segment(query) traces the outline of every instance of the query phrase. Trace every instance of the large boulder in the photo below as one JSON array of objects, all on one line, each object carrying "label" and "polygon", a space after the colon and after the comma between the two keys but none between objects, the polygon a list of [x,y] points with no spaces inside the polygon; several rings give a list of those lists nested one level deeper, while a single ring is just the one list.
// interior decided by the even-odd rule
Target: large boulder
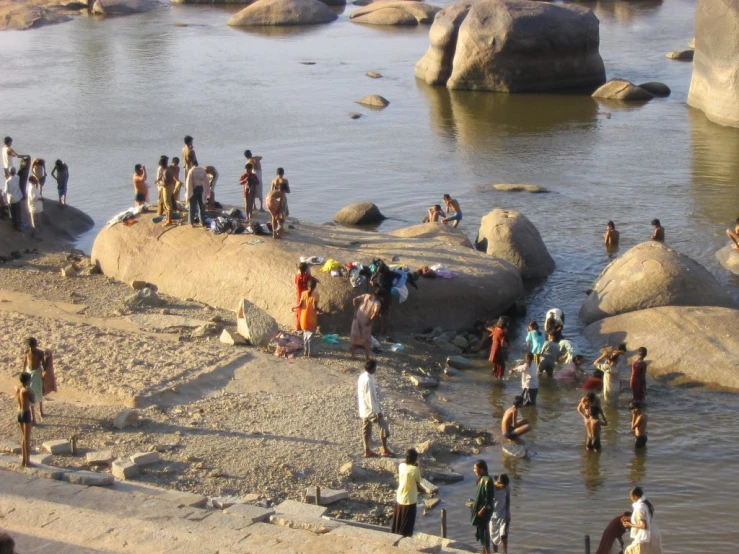
[{"label": "large boulder", "polygon": [[495,209],[482,218],[476,241],[477,249],[485,252],[489,255],[508,261],[518,268],[521,273],[523,279],[534,279],[546,277],[554,270],[555,264],[546,247],[539,232],[529,219],[520,213],[513,210],[501,209]]},{"label": "large boulder", "polygon": [[628,81],[620,79],[612,79],[597,89],[592,95],[593,98],[624,101],[649,101],[655,96],[647,90],[635,85]]},{"label": "large boulder", "polygon": [[[165,227],[152,223],[152,214],[143,214],[133,226],[118,224],[100,231],[93,245],[92,256],[106,275],[124,282],[135,280],[155,281],[161,293],[181,298],[191,298],[210,305],[228,309],[244,298],[274,318],[278,323],[292,328],[296,322],[292,308],[296,303],[294,277],[300,257],[315,255],[345,263],[357,261],[368,263],[377,258],[409,266],[412,270],[442,262],[456,276],[452,279],[421,279],[417,289],[409,287],[409,298],[401,304],[393,299],[392,316],[393,328],[416,332],[428,327],[465,328],[477,320],[487,319],[508,309],[523,293],[523,284],[518,270],[507,262],[461,246],[447,244],[434,238],[402,238],[354,228],[297,223],[279,241],[267,237],[255,243],[253,235],[217,235],[187,226]],[[332,277],[315,266],[313,270],[319,280],[320,308],[326,313],[319,316],[319,324],[323,332],[348,333],[352,317],[352,298],[367,291],[364,286],[354,289],[348,278]]]},{"label": "large boulder", "polygon": [[92,9],[92,13],[96,15],[110,16],[117,15],[128,15],[142,12],[149,11],[161,5],[157,0],[95,0]]},{"label": "large boulder", "polygon": [[229,26],[275,26],[306,25],[326,23],[336,20],[338,16],[324,3],[317,0],[258,0],[232,16],[228,21]]},{"label": "large boulder", "polygon": [[406,25],[431,24],[440,8],[421,2],[404,0],[403,1],[375,2],[366,7],[355,10],[350,16],[351,20],[357,23],[380,25]]},{"label": "large boulder", "polygon": [[610,316],[662,306],[716,306],[733,307],[734,303],[709,271],[690,258],[658,242],[651,241],[637,245],[609,264],[600,275],[580,310],[580,318],[587,324]]},{"label": "large boulder", "polygon": [[431,238],[450,245],[456,245],[468,248],[473,248],[472,242],[463,231],[448,225],[444,225],[439,223],[429,222],[390,231],[388,235],[401,238]]},{"label": "large boulder", "polygon": [[266,312],[244,298],[239,304],[236,309],[237,321],[237,332],[246,339],[254,346],[267,347],[270,342],[279,332],[279,328],[275,319]]},{"label": "large boulder", "polygon": [[599,21],[591,11],[582,7],[524,0],[462,0],[438,12],[430,31],[430,45],[426,54],[416,65],[415,73],[417,77],[432,85],[445,85],[451,89],[521,92],[595,87],[605,82],[605,68],[599,52]]},{"label": "large boulder", "polygon": [[370,202],[357,202],[344,207],[334,215],[334,221],[343,225],[370,225],[379,223],[386,219],[377,206]]},{"label": "large boulder", "polygon": [[695,49],[692,77],[688,97],[688,104],[703,111],[708,119],[722,125],[739,126],[739,0],[699,0],[696,8],[695,25]]},{"label": "large boulder", "polygon": [[716,257],[722,266],[736,275],[739,275],[739,251],[730,245],[728,245],[716,252]]},{"label": "large boulder", "polygon": [[584,333],[596,346],[613,345],[625,342],[631,354],[641,345],[648,349],[647,361],[649,374],[677,384],[693,381],[735,389],[739,389],[739,342],[736,338],[736,330],[739,326],[739,310],[719,307],[676,307],[672,306],[648,309],[606,318],[586,327]]},{"label": "large boulder", "polygon": [[5,30],[24,30],[33,29],[64,22],[71,21],[71,17],[61,11],[54,9],[35,5],[29,2],[4,2],[0,4],[0,31]]}]

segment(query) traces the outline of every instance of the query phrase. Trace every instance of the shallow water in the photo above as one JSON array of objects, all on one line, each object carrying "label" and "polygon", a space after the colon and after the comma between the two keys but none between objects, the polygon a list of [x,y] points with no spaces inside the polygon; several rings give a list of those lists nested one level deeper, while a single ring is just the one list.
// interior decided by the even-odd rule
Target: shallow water
[{"label": "shallow water", "polygon": [[[601,21],[601,50],[609,77],[663,81],[673,89],[672,97],[629,108],[600,104],[587,97],[560,95],[507,95],[445,91],[415,81],[412,68],[428,47],[427,29],[383,29],[348,22],[349,6],[332,25],[275,32],[246,32],[226,27],[229,9],[200,6],[178,6],[143,15],[102,21],[83,20],[30,32],[0,34],[4,70],[0,75],[1,135],[12,134],[18,152],[67,161],[71,170],[69,202],[93,214],[98,227],[132,202],[131,175],[134,163],[145,163],[152,176],[159,154],[179,155],[183,135],[193,134],[199,160],[219,168],[218,200],[240,203],[239,176],[245,147],[263,156],[266,176],[283,165],[292,184],[291,213],[302,219],[323,223],[348,202],[371,199],[390,217],[383,228],[415,224],[446,191],[459,199],[466,217],[461,226],[474,238],[480,217],[497,206],[523,211],[539,227],[558,266],[554,274],[528,291],[529,316],[538,317],[554,305],[568,313],[567,333],[590,354],[575,315],[587,289],[609,259],[600,242],[606,220],[614,219],[622,235],[622,251],[650,236],[649,220],[659,216],[667,230],[667,243],[705,264],[738,297],[739,281],[718,266],[713,253],[726,242],[723,231],[739,214],[739,130],[715,126],[685,104],[692,64],[665,59],[665,52],[684,48],[692,36],[693,0],[579,3],[593,7]],[[609,518],[628,507],[627,488],[639,481],[656,504],[668,552],[733,553],[731,502],[736,496],[739,410],[735,395],[655,386],[650,403],[650,443],[645,457],[634,457],[624,407],[612,415],[601,455],[585,456],[575,390],[542,390],[531,439],[536,456],[505,467],[514,476],[513,552],[581,552],[583,533],[598,534]],[[512,380],[504,390],[491,387],[486,372],[470,372],[439,390],[454,417],[469,425],[496,427],[503,409],[520,387]],[[452,536],[470,540],[467,510],[460,505],[473,493],[471,463],[463,462],[467,483],[444,490]],[[550,194],[499,193],[489,186],[495,182],[537,183],[553,190]],[[357,98],[377,92],[392,101],[384,111],[371,111],[353,103]],[[500,450],[485,453],[493,471],[501,470]],[[81,239],[82,248],[90,249],[95,232]],[[385,75],[374,81],[363,75],[372,69]],[[351,111],[363,113],[361,120],[348,119]]]}]

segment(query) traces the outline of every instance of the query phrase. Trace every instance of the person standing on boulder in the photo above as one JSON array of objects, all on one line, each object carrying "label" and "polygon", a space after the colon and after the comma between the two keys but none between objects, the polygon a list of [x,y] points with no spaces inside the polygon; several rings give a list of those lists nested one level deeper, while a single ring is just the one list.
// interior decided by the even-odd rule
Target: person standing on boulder
[{"label": "person standing on boulder", "polygon": [[[181,170],[180,165],[180,159],[177,157],[173,157],[169,168],[172,173],[174,184],[171,201],[172,208],[173,212],[179,212],[178,208],[179,194],[182,187],[183,183],[180,179],[180,174]],[[190,172],[186,171],[186,175]]]},{"label": "person standing on boulder", "polygon": [[637,349],[637,359],[632,363],[631,372],[630,385],[632,392],[632,400],[638,402],[644,402],[646,394],[646,376],[647,366],[645,360],[647,354],[647,350],[644,346]]},{"label": "person standing on boulder", "polygon": [[453,222],[452,227],[457,228],[463,217],[462,211],[457,200],[452,198],[449,194],[444,194],[443,199],[446,209],[446,216],[441,221],[442,224],[446,224],[449,222]]},{"label": "person standing on boulder", "polygon": [[739,218],[737,218],[735,222],[735,226],[734,230],[728,229],[726,231],[727,236],[731,239],[733,243],[731,248],[739,250]]},{"label": "person standing on boulder", "polygon": [[284,176],[284,169],[280,167],[281,168],[277,168],[275,180],[274,178],[271,183],[272,190],[278,189],[283,192],[282,208],[281,217],[281,221],[284,222],[285,218],[289,216],[289,210],[287,197],[286,195],[291,193],[289,182]]},{"label": "person standing on boulder", "polygon": [[263,184],[262,163],[261,165],[262,156],[254,156],[251,151],[247,149],[244,153],[246,159],[246,163],[252,164],[255,173],[258,180],[255,190],[254,199],[255,207],[256,205],[256,200],[259,200],[259,211],[264,213],[264,204],[263,189],[262,182]]},{"label": "person standing on boulder", "polygon": [[665,238],[665,232],[664,227],[662,227],[659,219],[652,219],[651,224],[654,228],[653,233],[651,237],[651,240],[660,242],[664,242]]},{"label": "person standing on boulder", "polygon": [[32,175],[29,179],[29,185],[27,192],[27,205],[30,218],[31,230],[31,236],[40,240],[38,236],[41,229],[40,218],[43,211],[43,199],[41,195],[41,187],[36,176]]},{"label": "person standing on boulder", "polygon": [[493,366],[492,373],[496,379],[502,379],[505,373],[505,363],[507,351],[509,345],[508,338],[508,318],[502,315],[498,320],[494,328],[488,328],[492,338],[492,343],[489,361]]},{"label": "person standing on boulder", "polygon": [[198,223],[200,227],[205,227],[206,223],[205,214],[205,208],[203,200],[204,191],[208,186],[208,176],[205,169],[199,167],[196,161],[194,167],[187,173],[186,182],[186,197],[188,208],[188,219],[191,226],[195,228],[195,217],[197,214]]},{"label": "person standing on boulder", "polygon": [[194,148],[193,142],[194,140],[192,136],[188,135],[184,137],[184,145],[182,149],[181,156],[181,160],[186,173],[186,174],[194,167],[197,162],[197,157],[195,153]]},{"label": "person standing on boulder", "polygon": [[163,225],[172,225],[172,208],[171,204],[174,185],[174,178],[168,166],[169,158],[163,154],[160,158],[157,173],[156,183],[158,188],[158,203],[157,216],[165,215],[165,219]]},{"label": "person standing on boulder", "polygon": [[243,187],[243,192],[245,207],[246,218],[249,222],[252,220],[255,201],[255,195],[257,186],[259,181],[254,171],[253,165],[251,163],[247,163],[245,167],[246,171],[239,180],[239,182]]},{"label": "person standing on boulder", "polygon": [[362,431],[364,451],[364,457],[375,457],[379,455],[370,449],[370,444],[373,424],[375,423],[380,427],[381,451],[381,456],[395,458],[394,454],[387,446],[387,440],[390,436],[390,430],[386,419],[382,413],[374,380],[374,375],[376,371],[376,360],[370,359],[365,362],[365,370],[358,379],[358,394],[359,416],[362,421]]},{"label": "person standing on boulder", "polygon": [[69,170],[67,164],[58,159],[57,159],[51,173],[52,177],[57,181],[57,187],[59,202],[60,206],[66,206],[66,199],[69,176]]},{"label": "person standing on boulder", "polygon": [[9,212],[12,222],[13,229],[17,231],[21,231],[22,207],[22,203],[23,196],[19,184],[19,180],[14,167],[10,167],[9,172],[9,176],[6,178],[3,191],[6,202],[9,208]]},{"label": "person standing on boulder", "polygon": [[4,139],[4,145],[2,149],[2,158],[3,160],[4,176],[6,180],[10,177],[10,169],[14,168],[14,166],[12,158],[19,156],[12,147],[13,141],[12,137],[6,136]]}]

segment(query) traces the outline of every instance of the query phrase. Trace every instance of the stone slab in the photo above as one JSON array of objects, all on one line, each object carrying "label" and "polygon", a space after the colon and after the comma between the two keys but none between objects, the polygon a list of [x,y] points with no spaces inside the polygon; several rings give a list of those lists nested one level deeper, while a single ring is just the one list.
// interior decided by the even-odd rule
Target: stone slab
[{"label": "stone slab", "polygon": [[[327,506],[336,502],[349,498],[349,492],[345,490],[337,490],[321,487],[320,506]],[[306,494],[306,502],[310,504],[315,504],[316,490],[315,486],[307,487]]]},{"label": "stone slab", "polygon": [[114,458],[112,451],[102,451],[90,452],[86,454],[86,461],[87,465],[92,466],[109,466],[112,462]]},{"label": "stone slab", "polygon": [[53,456],[50,454],[36,454],[29,456],[29,460],[32,465],[49,465],[53,460]]},{"label": "stone slab", "polygon": [[178,507],[188,507],[203,508],[206,506],[208,498],[206,496],[192,493],[177,491],[170,491],[157,496],[158,499],[174,504]]},{"label": "stone slab", "polygon": [[130,460],[135,464],[140,467],[153,464],[159,462],[161,459],[159,452],[143,452],[134,454],[130,456]]},{"label": "stone slab", "polygon": [[434,497],[432,498],[428,498],[424,499],[424,515],[434,508],[440,503],[440,499],[438,497]]},{"label": "stone slab", "polygon": [[430,471],[430,479],[435,482],[452,483],[459,482],[464,480],[464,475],[451,471],[438,470]]},{"label": "stone slab", "polygon": [[294,529],[301,529],[310,531],[314,533],[321,534],[328,533],[342,524],[320,517],[303,516],[295,514],[276,513],[270,517],[270,523],[277,525]]},{"label": "stone slab", "polygon": [[252,523],[263,522],[269,522],[270,517],[275,513],[275,510],[261,507],[249,504],[234,504],[234,505],[226,509],[225,513],[246,519]]},{"label": "stone slab", "polygon": [[120,430],[137,424],[139,419],[139,411],[135,409],[128,409],[124,410],[117,415],[113,423],[114,427]]},{"label": "stone slab", "polygon": [[422,478],[420,485],[426,494],[435,494],[439,492],[439,487],[431,482],[426,478]]},{"label": "stone slab", "polygon": [[139,466],[129,460],[119,458],[112,463],[112,474],[116,479],[125,480],[139,475]]},{"label": "stone slab", "polygon": [[[63,476],[67,473],[67,470],[52,466],[40,464],[29,468],[23,468],[22,470],[24,474],[31,476],[55,480],[61,480]],[[18,466],[20,469],[20,459],[18,462]]]},{"label": "stone slab", "polygon": [[222,496],[220,497],[213,497],[210,499],[211,505],[215,508],[220,510],[224,510],[233,506],[237,504],[242,504],[244,503],[243,499],[237,496]]},{"label": "stone slab", "polygon": [[55,440],[53,441],[47,441],[42,443],[42,447],[48,452],[53,455],[66,455],[72,453],[72,446],[69,440]]},{"label": "stone slab", "polygon": [[408,378],[411,384],[419,388],[438,388],[439,384],[438,380],[429,377],[425,377],[413,375],[409,375]]},{"label": "stone slab", "polygon": [[528,454],[527,448],[523,445],[519,443],[515,442],[506,442],[502,447],[503,453],[510,457],[517,458],[525,458]]},{"label": "stone slab", "polygon": [[69,471],[62,476],[62,480],[66,481],[73,484],[88,486],[108,486],[113,485],[115,479],[113,475],[88,471]]},{"label": "stone slab", "polygon": [[353,538],[357,539],[361,541],[388,547],[395,546],[399,541],[401,537],[395,534],[389,532],[385,532],[358,527],[350,525],[343,525],[331,531],[328,535],[334,535]]},{"label": "stone slab", "polygon": [[473,367],[473,363],[465,357],[461,356],[449,356],[446,360],[447,366],[460,370],[470,369]]},{"label": "stone slab", "polygon": [[326,513],[327,508],[290,500],[286,500],[275,507],[275,514],[287,514],[300,516],[320,518]]}]

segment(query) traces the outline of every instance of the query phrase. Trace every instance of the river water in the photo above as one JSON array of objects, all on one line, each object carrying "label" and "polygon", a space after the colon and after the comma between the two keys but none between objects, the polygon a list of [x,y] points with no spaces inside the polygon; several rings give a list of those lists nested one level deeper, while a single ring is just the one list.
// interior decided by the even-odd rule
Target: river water
[{"label": "river water", "polygon": [[[145,163],[152,173],[160,154],[179,155],[183,135],[193,134],[199,160],[220,170],[219,201],[240,203],[239,177],[245,147],[264,157],[265,177],[283,165],[292,184],[291,211],[296,217],[321,223],[350,201],[373,200],[389,218],[385,229],[417,223],[445,191],[459,199],[465,215],[462,227],[474,238],[480,217],[497,206],[520,210],[538,226],[558,266],[545,282],[531,286],[527,298],[530,317],[541,317],[548,307],[559,306],[568,314],[567,335],[592,356],[575,315],[587,289],[609,259],[600,242],[606,220],[616,220],[624,250],[650,236],[649,220],[659,216],[666,228],[668,244],[704,263],[735,296],[739,296],[739,281],[719,266],[713,255],[726,241],[723,231],[739,214],[739,130],[715,126],[685,104],[692,64],[665,59],[665,52],[684,48],[692,36],[694,0],[581,3],[594,9],[601,22],[601,50],[609,76],[640,82],[658,79],[673,88],[672,96],[635,107],[604,106],[587,97],[562,95],[507,95],[445,91],[415,81],[412,68],[428,47],[427,29],[386,29],[349,23],[350,6],[334,24],[312,28],[250,32],[227,28],[228,8],[182,5],[142,15],[102,21],[84,19],[31,32],[0,33],[3,69],[0,75],[0,135],[12,134],[18,152],[67,161],[70,168],[69,202],[93,215],[97,228],[80,241],[88,251],[98,227],[132,202],[131,175],[134,163]],[[525,414],[534,421],[530,459],[506,464],[497,448],[484,452],[494,473],[506,469],[513,477],[513,552],[581,552],[583,533],[597,534],[611,517],[628,507],[627,490],[636,482],[644,486],[657,507],[668,553],[736,553],[732,508],[738,491],[739,405],[735,394],[672,388],[655,383],[650,390],[650,443],[644,456],[633,454],[626,408],[610,413],[601,455],[585,455],[575,390],[542,387],[539,407]],[[437,396],[456,419],[468,425],[497,427],[501,413],[519,387],[514,380],[502,388],[492,387],[486,371],[472,371],[443,384]],[[464,502],[474,491],[470,460],[459,465],[468,481],[441,491],[450,517],[450,536],[471,539]],[[534,195],[496,192],[491,183],[531,183],[546,186],[553,193]],[[383,112],[364,109],[353,101],[376,92],[392,102]],[[422,528],[437,531],[437,514],[418,522]],[[363,74],[377,70],[385,77],[374,81]],[[353,111],[364,114],[358,121],[348,118]],[[521,321],[513,336],[521,343]]]}]

